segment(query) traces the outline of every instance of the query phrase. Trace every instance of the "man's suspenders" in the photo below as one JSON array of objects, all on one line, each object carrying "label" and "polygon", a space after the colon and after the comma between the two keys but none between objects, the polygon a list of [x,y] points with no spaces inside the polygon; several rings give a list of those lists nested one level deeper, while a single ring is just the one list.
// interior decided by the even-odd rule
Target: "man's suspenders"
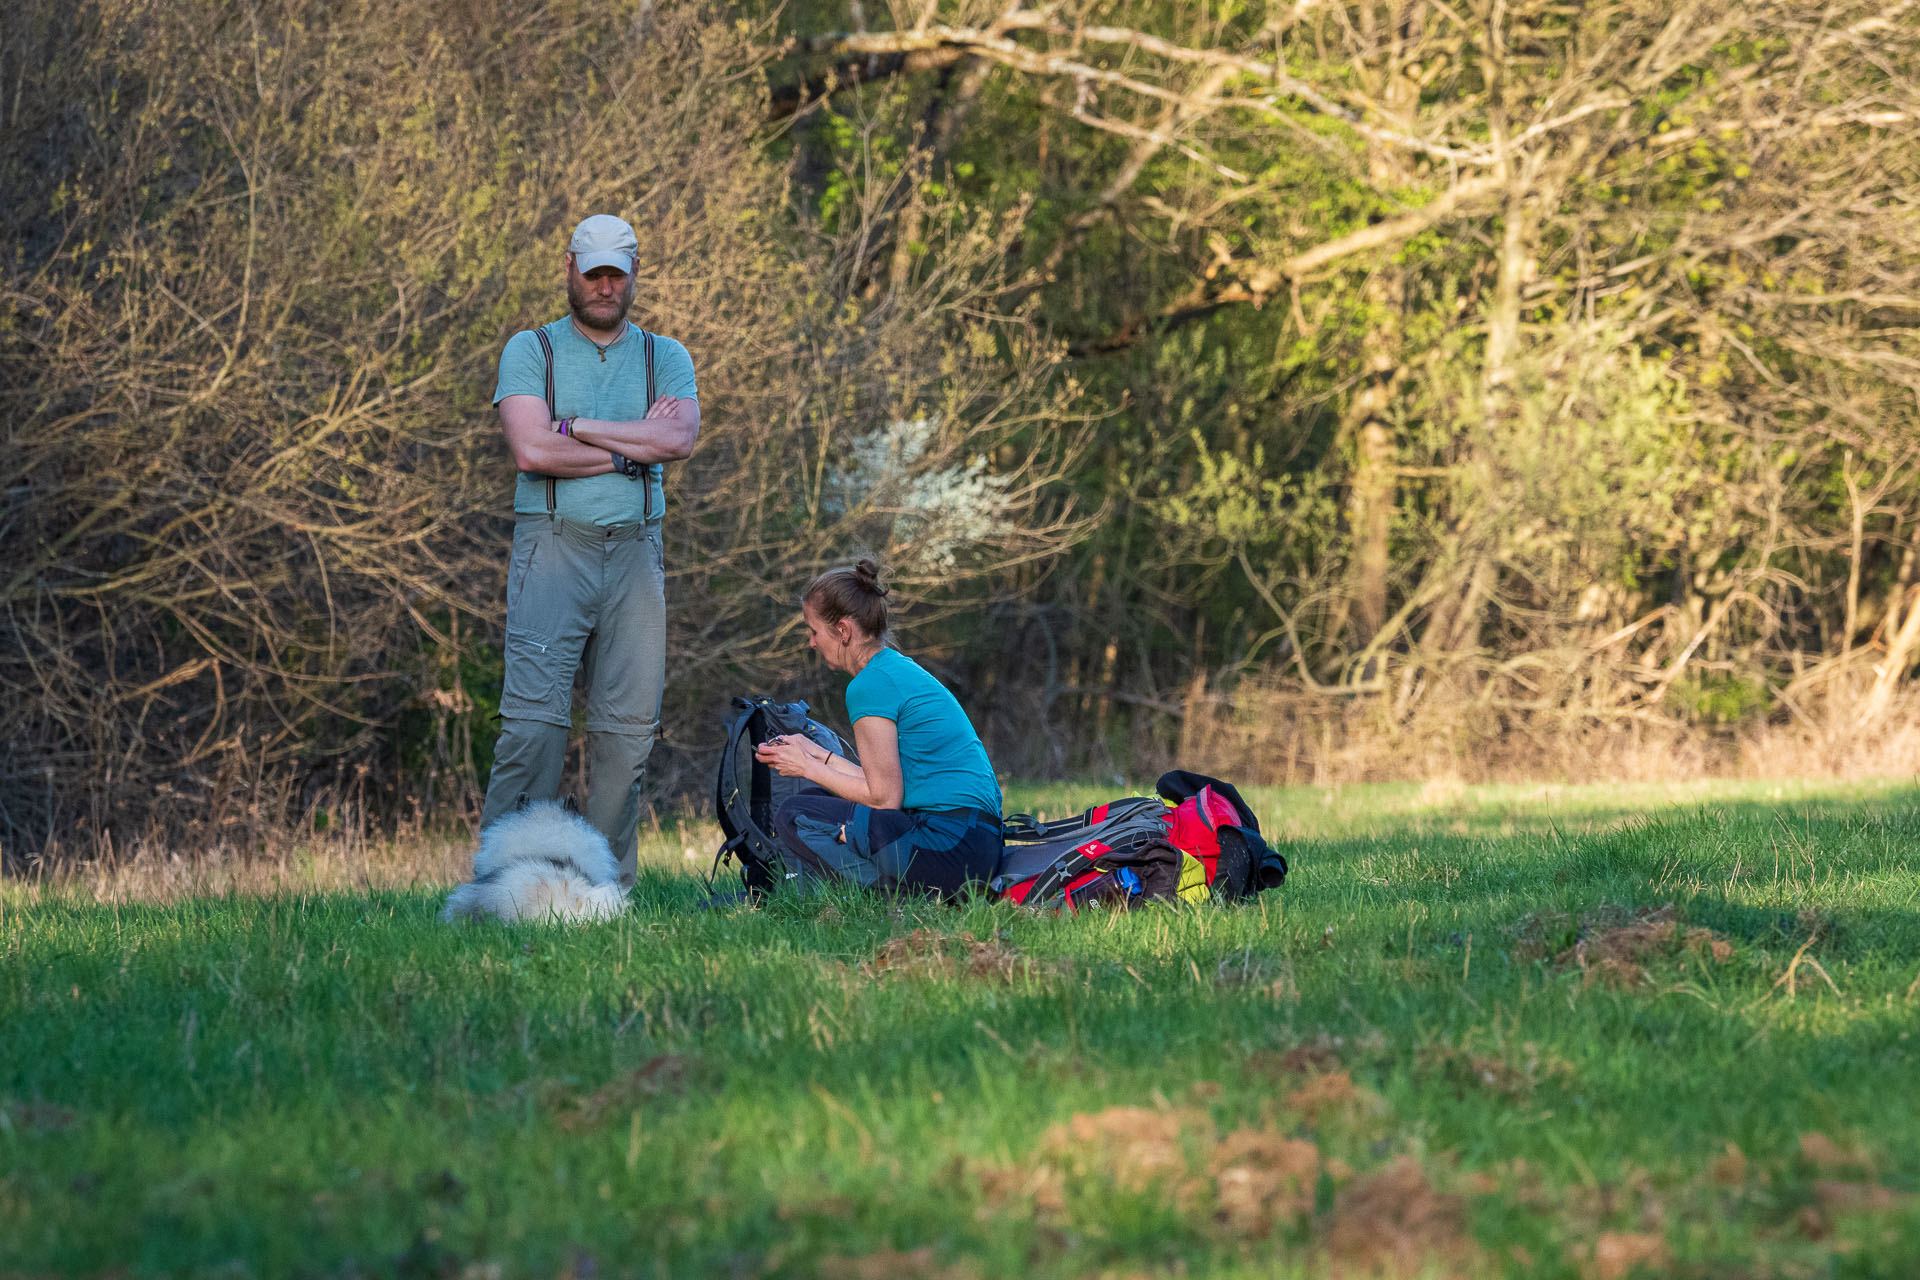
[{"label": "man's suspenders", "polygon": [[[545,399],[549,410],[549,426],[559,421],[556,399],[554,370],[555,366],[554,353],[551,343],[543,327],[536,327],[533,331],[544,353],[545,367]],[[556,479],[550,476],[546,480],[546,505],[550,521],[554,518],[556,511]]]},{"label": "man's suspenders", "polygon": [[[545,394],[550,423],[559,421],[555,387],[555,359],[553,347],[543,327],[536,327],[533,331],[543,351],[545,366]],[[646,378],[646,404],[649,411],[656,400],[655,359],[654,334],[642,329]],[[660,475],[658,462],[643,465],[640,477],[645,485],[643,492],[643,523],[651,523],[651,492],[653,481]],[[556,478],[549,476],[546,481],[547,512],[551,520],[556,514]]]},{"label": "man's suspenders", "polygon": [[[647,411],[650,411],[657,398],[655,380],[654,335],[643,329]],[[651,524],[651,493],[654,481],[661,476],[661,463],[644,464],[642,475],[643,490],[643,523]]]}]

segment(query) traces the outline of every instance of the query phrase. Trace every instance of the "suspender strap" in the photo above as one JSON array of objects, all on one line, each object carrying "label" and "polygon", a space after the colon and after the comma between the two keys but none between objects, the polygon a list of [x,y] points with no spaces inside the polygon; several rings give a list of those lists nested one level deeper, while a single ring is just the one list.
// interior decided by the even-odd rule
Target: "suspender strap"
[{"label": "suspender strap", "polygon": [[[646,411],[650,411],[657,397],[655,383],[654,334],[643,330],[646,380]],[[653,517],[651,509],[651,495],[653,484],[659,473],[659,463],[648,463],[643,470],[643,523],[650,524]]]},{"label": "suspender strap", "polygon": [[[553,347],[542,326],[533,330],[543,351],[545,364],[545,397],[549,412],[549,423],[558,421],[555,385],[555,360]],[[556,479],[550,475],[546,481],[547,512],[551,520],[556,515]]]},{"label": "suspender strap", "polygon": [[[536,327],[533,331],[542,349],[545,363],[545,395],[550,422],[559,421],[555,387],[555,358],[553,346],[543,327]],[[655,371],[655,335],[643,330],[646,384],[646,409],[650,410],[657,397]],[[648,463],[643,467],[643,524],[652,522],[651,497],[653,484],[660,476],[660,463]],[[550,519],[556,515],[556,479],[550,476],[546,479],[547,509]]]}]

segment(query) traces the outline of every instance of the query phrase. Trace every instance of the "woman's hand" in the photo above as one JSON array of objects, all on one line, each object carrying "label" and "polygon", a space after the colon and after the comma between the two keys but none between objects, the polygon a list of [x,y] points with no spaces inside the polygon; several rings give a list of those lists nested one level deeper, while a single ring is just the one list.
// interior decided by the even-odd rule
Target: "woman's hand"
[{"label": "woman's hand", "polygon": [[810,770],[824,764],[828,754],[825,749],[805,737],[794,735],[781,735],[758,745],[755,750],[756,760],[767,765],[784,777],[808,777]]}]

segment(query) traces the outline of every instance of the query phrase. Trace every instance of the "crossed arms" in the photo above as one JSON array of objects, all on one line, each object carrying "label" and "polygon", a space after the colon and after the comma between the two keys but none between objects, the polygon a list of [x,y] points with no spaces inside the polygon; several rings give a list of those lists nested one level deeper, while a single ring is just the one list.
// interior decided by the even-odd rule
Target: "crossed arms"
[{"label": "crossed arms", "polygon": [[614,471],[614,453],[644,464],[688,458],[698,434],[700,415],[697,399],[661,396],[641,419],[621,421],[575,419],[569,436],[559,435],[553,427],[544,398],[532,395],[508,395],[498,405],[502,429],[518,471],[557,478],[580,478]]}]

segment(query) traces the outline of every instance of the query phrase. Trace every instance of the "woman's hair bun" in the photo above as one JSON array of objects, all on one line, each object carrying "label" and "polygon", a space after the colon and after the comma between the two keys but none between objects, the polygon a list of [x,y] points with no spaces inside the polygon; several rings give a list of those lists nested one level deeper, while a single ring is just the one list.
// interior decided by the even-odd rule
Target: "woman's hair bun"
[{"label": "woman's hair bun", "polygon": [[888,589],[879,583],[879,568],[871,559],[861,558],[854,566],[854,575],[856,583],[862,588],[882,597],[888,595]]},{"label": "woman's hair bun", "polygon": [[870,637],[881,637],[888,629],[887,589],[879,584],[879,568],[872,559],[862,558],[851,568],[842,567],[827,570],[814,579],[802,597],[804,605],[814,609],[821,620],[830,626],[845,618],[851,618],[862,632]]}]

